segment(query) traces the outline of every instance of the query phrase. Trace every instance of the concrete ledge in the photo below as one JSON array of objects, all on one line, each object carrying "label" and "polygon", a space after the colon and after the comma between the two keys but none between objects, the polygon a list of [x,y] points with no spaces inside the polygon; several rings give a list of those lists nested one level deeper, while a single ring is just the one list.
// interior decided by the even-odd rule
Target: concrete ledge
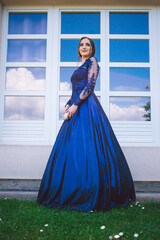
[{"label": "concrete ledge", "polygon": [[[37,197],[38,191],[0,191],[0,198],[5,199],[5,198],[10,199],[14,199],[25,200],[36,201]],[[160,193],[154,192],[156,193],[150,192],[152,193],[136,192],[136,200],[140,202],[149,201],[151,201],[160,202]]]},{"label": "concrete ledge", "polygon": [[32,180],[20,179],[0,179],[0,191],[23,191],[21,192],[26,191],[38,191],[38,190],[40,186],[40,180],[34,180],[30,179]]},{"label": "concrete ledge", "polygon": [[38,192],[36,191],[0,191],[0,198],[5,199],[5,198],[9,199],[13,199],[26,200],[34,201],[38,198],[37,197]]},{"label": "concrete ledge", "polygon": [[[9,198],[13,199],[14,198],[22,200],[26,200],[35,201],[37,198],[38,191],[40,186],[40,180],[36,180],[16,179],[0,179],[0,198]],[[147,182],[140,181],[142,182],[135,181],[134,184],[136,193],[137,201],[142,202],[146,200],[151,201],[160,201],[160,182],[156,182],[152,181],[151,182],[145,181]]]},{"label": "concrete ledge", "polygon": [[142,192],[136,192],[136,200],[140,202],[149,201],[160,202],[160,193],[158,192],[154,192],[156,193],[152,192],[148,193]]},{"label": "concrete ledge", "polygon": [[[40,180],[26,179],[0,179],[0,191],[38,191],[40,186]],[[138,192],[142,192],[149,193],[154,192],[152,193],[159,192],[160,194],[160,180],[159,182],[151,181],[134,181],[135,191]]]}]

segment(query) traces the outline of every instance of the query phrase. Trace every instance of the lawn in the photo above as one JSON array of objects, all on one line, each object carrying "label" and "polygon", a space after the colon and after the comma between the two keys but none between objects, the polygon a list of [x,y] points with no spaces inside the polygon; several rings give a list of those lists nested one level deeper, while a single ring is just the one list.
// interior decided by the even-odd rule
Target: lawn
[{"label": "lawn", "polygon": [[[128,240],[136,239],[143,240],[160,240],[160,202],[155,202],[147,201],[143,203],[135,203],[131,204],[127,207],[115,208],[105,212],[91,212],[87,213],[74,210],[66,210],[50,209],[40,205],[35,201],[24,201],[13,199],[0,199],[0,240],[6,240],[10,239],[21,240],[27,239],[28,240],[41,240],[45,239],[50,240],[99,240],[113,239]],[[123,236],[118,236],[119,233],[123,234]]]}]

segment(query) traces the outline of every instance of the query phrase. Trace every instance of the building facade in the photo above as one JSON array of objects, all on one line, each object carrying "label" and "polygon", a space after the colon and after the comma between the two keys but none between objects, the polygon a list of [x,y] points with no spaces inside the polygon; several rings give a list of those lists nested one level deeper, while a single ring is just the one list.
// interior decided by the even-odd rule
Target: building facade
[{"label": "building facade", "polygon": [[81,64],[77,59],[77,48],[79,39],[83,36],[87,36],[93,39],[96,47],[96,55],[100,68],[100,72],[94,90],[100,102],[110,121],[114,131],[126,157],[135,182],[146,182],[159,184],[160,180],[160,59],[160,1],[114,1],[99,1],[99,5],[94,1],[79,1],[75,5],[74,1],[37,1],[28,1],[22,5],[20,1],[3,0],[0,5],[0,139],[0,176],[1,186],[7,180],[21,181],[26,180],[40,180],[58,132],[63,121],[62,116],[63,107],[71,95],[71,86],[70,77],[74,70]]}]

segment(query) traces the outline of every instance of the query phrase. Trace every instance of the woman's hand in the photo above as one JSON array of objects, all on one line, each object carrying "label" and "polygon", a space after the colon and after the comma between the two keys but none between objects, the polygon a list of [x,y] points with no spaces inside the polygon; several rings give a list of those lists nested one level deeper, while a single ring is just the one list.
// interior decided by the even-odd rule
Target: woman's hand
[{"label": "woman's hand", "polygon": [[76,111],[78,107],[79,106],[77,106],[73,104],[72,105],[72,106],[67,109],[66,112],[68,113],[67,120],[71,119],[71,118]]}]

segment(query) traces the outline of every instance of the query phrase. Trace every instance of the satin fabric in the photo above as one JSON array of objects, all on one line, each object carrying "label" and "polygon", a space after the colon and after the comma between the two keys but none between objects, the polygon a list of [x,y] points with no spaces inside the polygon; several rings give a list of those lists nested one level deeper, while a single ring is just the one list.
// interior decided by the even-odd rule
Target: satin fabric
[{"label": "satin fabric", "polygon": [[[127,206],[130,201],[135,201],[135,193],[133,179],[124,155],[115,135],[108,119],[101,105],[93,90],[88,98],[84,101],[82,105],[78,107],[76,111],[70,120],[64,120],[58,134],[43,175],[37,199],[39,203],[51,208],[77,209],[78,210],[88,212],[92,210],[104,211],[116,206]],[[72,97],[72,103],[83,90],[79,89],[80,84],[78,81],[77,88],[74,85]],[[75,74],[83,75],[87,74],[87,69],[78,68]]]}]

